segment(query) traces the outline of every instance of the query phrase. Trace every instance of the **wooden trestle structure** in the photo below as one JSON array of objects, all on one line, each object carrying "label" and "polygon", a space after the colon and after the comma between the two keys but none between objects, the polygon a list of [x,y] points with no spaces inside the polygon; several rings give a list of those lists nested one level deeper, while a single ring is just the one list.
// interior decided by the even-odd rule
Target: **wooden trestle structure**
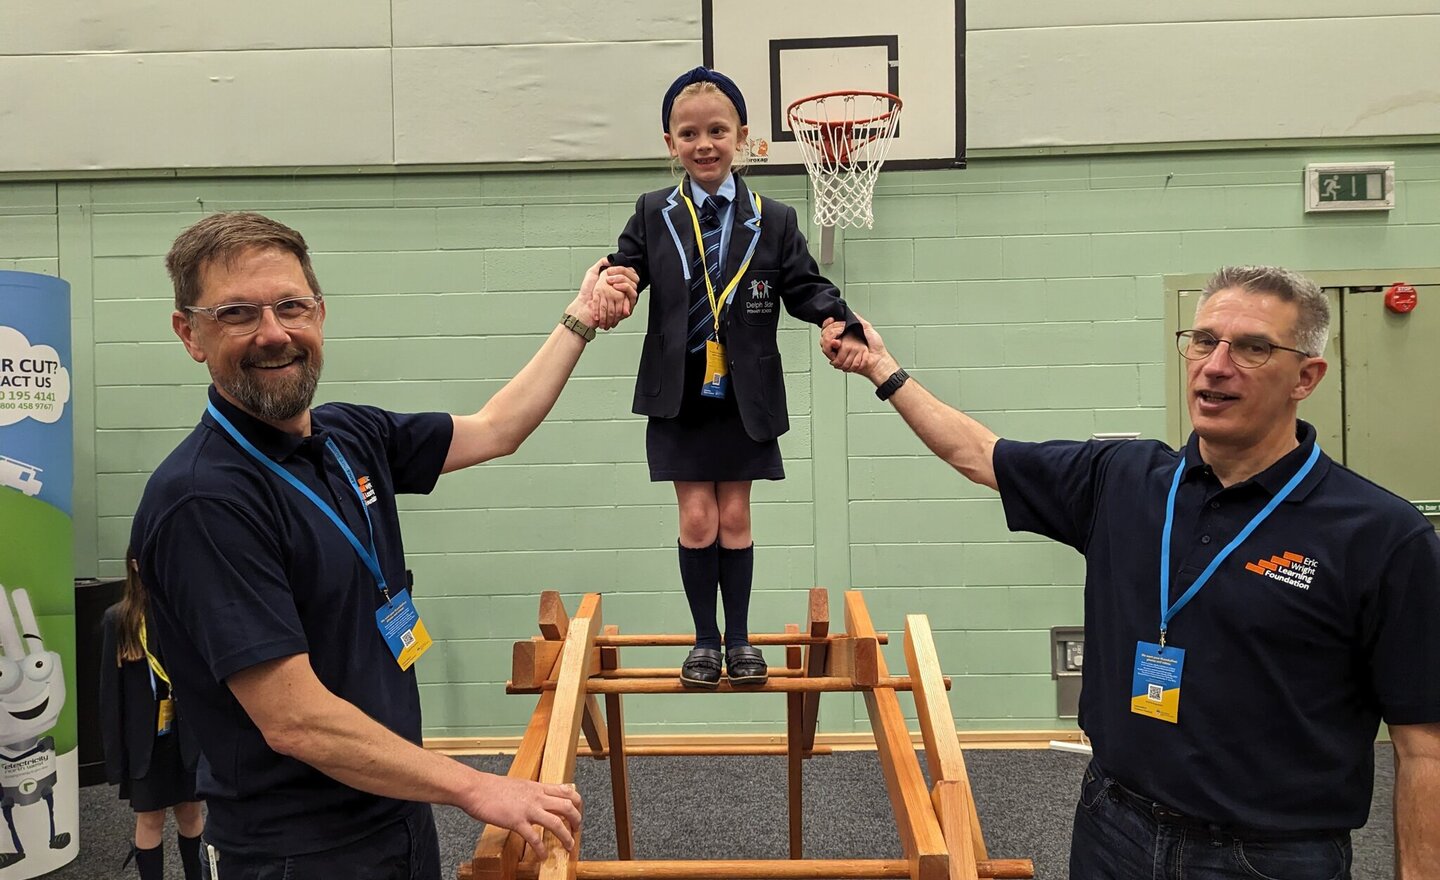
[{"label": "wooden trestle structure", "polygon": [[[828,592],[820,587],[810,591],[806,629],[790,623],[783,634],[751,634],[753,645],[786,647],[784,666],[772,666],[767,684],[736,690],[723,678],[717,691],[686,690],[678,681],[678,669],[621,667],[619,651],[626,646],[693,646],[691,635],[621,635],[616,626],[602,626],[600,594],[585,594],[574,617],[568,616],[558,593],[546,591],[540,599],[539,636],[515,643],[509,692],[541,695],[507,775],[550,783],[572,783],[581,733],[591,757],[609,760],[619,861],[584,861],[572,856],[546,831],[547,857],[543,862],[525,847],[522,838],[502,828],[487,826],[477,841],[472,860],[459,865],[459,880],[679,880],[700,877],[722,880],[809,880],[863,878],[909,878],[913,880],[966,880],[1034,877],[1030,859],[989,859],[972,794],[927,617],[906,616],[904,648],[908,675],[890,676],[879,647],[889,639],[875,630],[861,593],[845,593],[845,633],[830,633]],[[789,858],[768,860],[635,860],[626,756],[633,755],[782,754],[788,758]],[[814,746],[820,694],[835,691],[863,692],[904,855],[900,860],[805,860],[801,851],[801,769],[803,760],[828,750]],[[787,742],[782,746],[626,747],[624,735],[623,694],[784,693],[787,704]],[[901,690],[913,691],[932,787],[927,788],[897,696]],[[605,697],[603,714],[596,695]]]}]

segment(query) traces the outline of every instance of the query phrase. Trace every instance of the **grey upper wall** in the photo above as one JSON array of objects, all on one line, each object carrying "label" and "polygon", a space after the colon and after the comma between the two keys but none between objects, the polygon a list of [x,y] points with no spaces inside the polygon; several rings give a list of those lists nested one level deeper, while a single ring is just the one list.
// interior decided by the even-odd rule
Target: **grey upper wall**
[{"label": "grey upper wall", "polygon": [[[653,118],[660,94],[675,73],[702,61],[699,0],[509,0],[252,0],[243,4],[213,0],[51,0],[0,5],[0,172],[535,162],[657,158],[664,153]],[[1202,6],[1137,0],[972,0],[968,5],[968,145],[969,149],[1434,134],[1440,127],[1440,0],[1212,0]]]}]

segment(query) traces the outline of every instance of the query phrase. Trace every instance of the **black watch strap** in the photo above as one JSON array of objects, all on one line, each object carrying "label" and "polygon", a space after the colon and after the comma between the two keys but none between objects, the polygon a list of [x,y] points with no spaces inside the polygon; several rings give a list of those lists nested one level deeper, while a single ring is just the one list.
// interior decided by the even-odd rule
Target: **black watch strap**
[{"label": "black watch strap", "polygon": [[882,401],[887,400],[903,386],[911,376],[901,367],[895,371],[886,381],[876,387],[875,393],[878,399]]}]

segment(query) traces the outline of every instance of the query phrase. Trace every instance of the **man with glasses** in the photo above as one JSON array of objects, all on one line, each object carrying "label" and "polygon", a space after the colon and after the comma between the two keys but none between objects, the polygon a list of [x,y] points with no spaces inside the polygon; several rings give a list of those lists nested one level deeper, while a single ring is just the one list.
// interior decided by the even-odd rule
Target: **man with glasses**
[{"label": "man with glasses", "polygon": [[513,829],[543,854],[542,830],[572,848],[580,822],[580,797],[571,789],[486,774],[422,748],[418,691],[412,665],[431,640],[411,600],[396,504],[398,493],[429,493],[441,474],[512,453],[550,411],[593,331],[591,302],[596,285],[607,285],[634,303],[635,273],[596,263],[558,324],[526,366],[473,415],[401,414],[335,402],[310,409],[322,367],[325,300],[300,233],[256,213],[213,214],[181,233],[166,259],[176,295],[172,326],[192,358],[208,367],[213,384],[198,426],[153,473],[134,521],[132,536],[179,701],[203,748],[198,790],[210,805],[203,860],[211,878],[440,878],[438,840],[429,803],[455,804],[480,821]]},{"label": "man with glasses", "polygon": [[[1366,823],[1373,787],[1373,743],[1381,720],[1388,722],[1396,751],[1395,826],[1399,878],[1431,877],[1440,861],[1440,643],[1440,538],[1414,507],[1328,458],[1296,410],[1325,376],[1329,307],[1314,283],[1282,268],[1224,268],[1208,281],[1191,328],[1176,337],[1187,364],[1187,406],[1195,432],[1178,452],[1156,441],[1022,443],[1000,439],[978,422],[941,402],[901,369],[867,321],[863,324],[873,357],[866,374],[932,451],[973,481],[999,490],[1010,529],[1037,532],[1084,553],[1086,649],[1079,721],[1095,745],[1074,820],[1070,878],[1349,878],[1350,830]],[[831,354],[839,325],[822,330],[822,351]]]}]

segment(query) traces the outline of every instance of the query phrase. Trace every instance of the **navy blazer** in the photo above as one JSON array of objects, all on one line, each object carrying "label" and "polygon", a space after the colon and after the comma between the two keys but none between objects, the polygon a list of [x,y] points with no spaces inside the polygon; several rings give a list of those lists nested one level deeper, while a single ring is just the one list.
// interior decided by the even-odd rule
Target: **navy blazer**
[{"label": "navy blazer", "polygon": [[[749,265],[722,313],[720,337],[725,346],[732,387],[747,434],[758,443],[775,438],[789,430],[788,412],[777,338],[780,301],[793,317],[819,325],[828,317],[846,322],[847,334],[860,332],[860,324],[834,284],[821,275],[799,228],[795,209],[778,201],[754,195],[737,175],[735,202],[723,277],[727,283],[749,256]],[[680,185],[640,196],[609,263],[633,268],[639,274],[639,289],[652,288],[647,332],[642,351],[632,409],[637,414],[671,419],[679,413],[683,392],[691,271],[699,271],[694,223],[681,195]]]},{"label": "navy blazer", "polygon": [[[158,708],[151,685],[149,665],[145,660],[129,661],[117,665],[118,605],[108,608],[103,618],[99,700],[101,730],[107,782],[118,785],[123,779],[142,779],[148,774],[156,735]],[[178,700],[172,736],[179,736],[180,753],[184,769],[194,772],[201,750],[188,727],[183,724]],[[150,632],[154,632],[153,626],[146,626]]]}]

